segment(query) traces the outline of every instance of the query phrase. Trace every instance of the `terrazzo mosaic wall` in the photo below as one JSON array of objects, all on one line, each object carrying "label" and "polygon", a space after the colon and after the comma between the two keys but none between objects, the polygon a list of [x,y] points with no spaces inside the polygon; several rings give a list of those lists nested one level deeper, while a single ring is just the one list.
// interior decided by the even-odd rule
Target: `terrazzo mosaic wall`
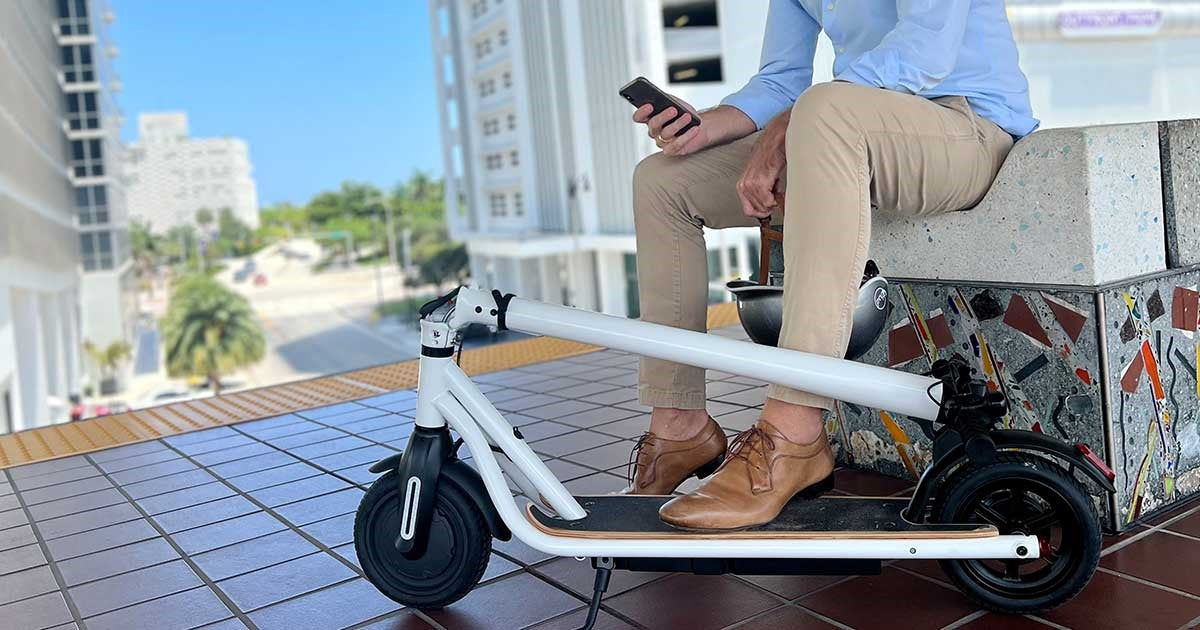
[{"label": "terrazzo mosaic wall", "polygon": [[1197,365],[1200,354],[1196,339],[1200,272],[1192,271],[1103,291],[1109,368],[1107,376],[1110,391],[1114,457],[1110,460],[1116,473],[1118,519],[1121,526],[1148,512],[1200,491],[1200,387],[1197,383]]},{"label": "terrazzo mosaic wall", "polygon": [[[1191,271],[1102,291],[1103,324],[1096,315],[1097,295],[1087,292],[996,289],[923,283],[895,283],[890,294],[892,310],[888,329],[861,361],[916,372],[927,372],[933,360],[958,355],[966,359],[991,389],[1005,392],[1011,404],[1003,426],[1039,431],[1073,444],[1083,441],[1112,465],[1116,473],[1115,511],[1102,501],[1106,519],[1119,530],[1143,515],[1200,491],[1200,384],[1196,381],[1200,354],[1197,335],[1200,316],[1200,271]],[[827,421],[843,462],[897,476],[917,478],[931,460],[931,443],[917,423],[905,417],[841,402]],[[1111,402],[1106,421],[1100,382],[1106,378]],[[1106,452],[1104,426],[1111,421],[1113,453]],[[1101,365],[1103,342],[1108,365]],[[1102,342],[1099,326],[1106,326]]]},{"label": "terrazzo mosaic wall", "polygon": [[[888,329],[861,361],[916,372],[926,372],[935,360],[957,355],[966,359],[991,389],[1005,392],[1011,409],[1003,421],[1004,427],[1037,430],[1072,444],[1083,442],[1104,457],[1105,443],[1103,431],[1098,330],[1094,323],[1094,295],[1084,292],[987,289],[918,283],[894,284],[890,293],[892,308]],[[917,478],[931,460],[931,442],[915,421],[887,412],[840,403],[828,427],[838,444],[839,456],[850,464],[897,476]]]}]

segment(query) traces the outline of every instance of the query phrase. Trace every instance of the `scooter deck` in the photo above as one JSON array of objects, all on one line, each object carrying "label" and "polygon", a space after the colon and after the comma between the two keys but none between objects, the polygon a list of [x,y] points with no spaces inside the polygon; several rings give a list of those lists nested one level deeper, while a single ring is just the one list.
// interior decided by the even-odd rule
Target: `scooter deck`
[{"label": "scooter deck", "polygon": [[567,537],[621,539],[677,538],[720,539],[750,539],[761,538],[786,539],[985,538],[999,536],[995,526],[984,524],[918,524],[907,521],[901,515],[909,500],[902,498],[824,496],[810,499],[797,499],[789,503],[775,520],[767,524],[742,530],[726,531],[692,531],[679,529],[661,521],[658,508],[673,497],[664,495],[606,495],[574,497],[588,513],[585,518],[575,521],[564,520],[547,514],[530,503],[527,509],[527,517],[536,528],[547,534]]}]

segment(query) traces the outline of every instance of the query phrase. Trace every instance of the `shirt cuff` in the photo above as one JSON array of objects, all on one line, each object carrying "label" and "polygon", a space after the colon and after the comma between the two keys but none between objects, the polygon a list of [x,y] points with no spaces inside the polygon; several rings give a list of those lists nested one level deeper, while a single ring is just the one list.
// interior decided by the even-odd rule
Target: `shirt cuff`
[{"label": "shirt cuff", "polygon": [[758,130],[764,128],[773,117],[789,105],[789,103],[779,103],[777,99],[764,94],[756,94],[757,90],[744,89],[740,91],[729,95],[721,101],[721,105],[727,105],[738,109],[754,122]]}]

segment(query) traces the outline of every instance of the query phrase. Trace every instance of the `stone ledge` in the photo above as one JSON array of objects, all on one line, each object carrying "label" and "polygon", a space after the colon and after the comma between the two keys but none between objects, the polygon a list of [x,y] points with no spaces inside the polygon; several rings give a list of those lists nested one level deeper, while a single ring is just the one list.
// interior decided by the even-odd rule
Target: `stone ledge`
[{"label": "stone ledge", "polygon": [[972,210],[933,217],[912,219],[874,214],[871,254],[885,275],[928,279],[1096,286],[1166,269],[1166,256],[1158,125],[1151,123],[1042,130],[1022,139],[1013,149],[984,200]]},{"label": "stone ledge", "polygon": [[1175,268],[1200,264],[1200,120],[1186,120],[1166,121],[1159,123],[1161,158],[1163,166],[1163,201],[1166,224],[1166,243],[1168,264]]}]

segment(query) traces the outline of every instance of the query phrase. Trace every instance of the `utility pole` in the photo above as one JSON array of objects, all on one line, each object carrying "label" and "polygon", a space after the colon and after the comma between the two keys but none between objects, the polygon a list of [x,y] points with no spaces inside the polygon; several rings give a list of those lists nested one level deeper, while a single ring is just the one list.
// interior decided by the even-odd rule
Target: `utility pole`
[{"label": "utility pole", "polygon": [[395,231],[392,212],[390,205],[386,203],[386,198],[383,202],[386,220],[386,226],[387,243],[389,254],[389,260],[391,268],[395,269],[397,265],[397,248]]},{"label": "utility pole", "polygon": [[[384,302],[382,271],[382,265],[378,264],[375,264],[375,276],[377,292],[377,300],[380,311],[381,315]],[[391,242],[391,234],[389,228],[389,245]],[[379,217],[377,211],[376,215],[376,219],[378,222]]]},{"label": "utility pole", "polygon": [[407,274],[412,266],[412,244],[411,240],[412,232],[412,228],[405,228],[402,233],[403,245],[403,269]]}]

